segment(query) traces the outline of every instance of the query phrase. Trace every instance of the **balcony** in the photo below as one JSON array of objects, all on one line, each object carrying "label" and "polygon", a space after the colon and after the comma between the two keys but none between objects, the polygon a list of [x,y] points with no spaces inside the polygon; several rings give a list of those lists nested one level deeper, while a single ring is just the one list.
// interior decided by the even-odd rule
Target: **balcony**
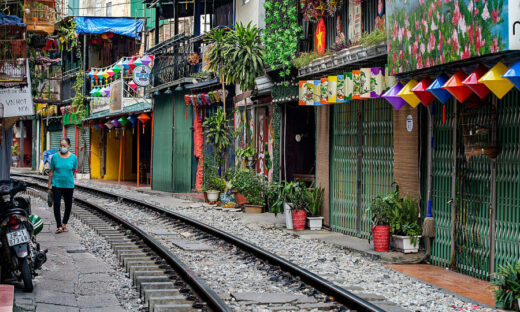
[{"label": "balcony", "polygon": [[1,25],[0,30],[0,85],[6,87],[27,84],[26,52],[25,27],[11,26]]},{"label": "balcony", "polygon": [[30,32],[46,34],[51,34],[54,32],[55,14],[56,16],[55,4],[54,0],[24,0],[24,22],[27,26],[27,31]]},{"label": "balcony", "polygon": [[61,88],[61,97],[62,103],[67,104],[67,102],[69,105],[75,95],[75,93],[73,87],[77,79],[76,74],[81,69],[79,68],[75,68],[64,72],[62,75]]}]

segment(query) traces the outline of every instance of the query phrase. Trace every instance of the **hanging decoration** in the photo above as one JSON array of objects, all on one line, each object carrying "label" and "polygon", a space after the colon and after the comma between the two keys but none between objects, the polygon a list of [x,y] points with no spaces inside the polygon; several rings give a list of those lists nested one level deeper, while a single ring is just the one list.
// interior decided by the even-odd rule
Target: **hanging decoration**
[{"label": "hanging decoration", "polygon": [[360,82],[360,70],[354,70],[352,71],[353,85],[353,94],[352,99],[360,99],[360,87],[361,89]]},{"label": "hanging decoration", "polygon": [[397,94],[403,89],[403,85],[399,82],[398,82],[386,92],[384,93],[382,97],[386,99],[396,110],[398,110],[403,107],[406,103],[406,101]]},{"label": "hanging decoration", "polygon": [[135,67],[133,68],[140,66],[144,65],[143,64],[141,61],[141,58],[137,58],[134,62]]},{"label": "hanging decoration", "polygon": [[370,88],[370,98],[380,98],[384,92],[386,88],[385,83],[385,78],[384,69],[381,67],[373,67],[372,69],[371,67]]},{"label": "hanging decoration", "polygon": [[338,75],[337,78],[337,91],[336,102],[338,103],[342,103],[347,102],[345,99],[345,76],[343,75]]},{"label": "hanging decoration", "polygon": [[337,76],[328,76],[327,99],[327,104],[332,104],[336,103],[337,97]]},{"label": "hanging decoration", "polygon": [[488,87],[500,100],[512,89],[514,85],[506,78],[501,77],[507,72],[507,67],[501,62],[499,62],[480,78],[478,82],[482,83]]},{"label": "hanging decoration", "polygon": [[110,130],[115,127],[114,126],[110,121],[108,121],[103,125],[105,126]]},{"label": "hanging decoration", "polygon": [[490,90],[483,84],[477,81],[488,71],[487,68],[482,65],[480,65],[477,69],[468,76],[462,83],[467,86],[481,99],[483,99],[489,94]]},{"label": "hanging decoration", "polygon": [[459,70],[441,87],[446,90],[452,94],[458,101],[462,103],[471,95],[472,91],[471,89],[462,83],[468,76],[463,70]]},{"label": "hanging decoration", "polygon": [[446,90],[441,87],[447,82],[449,78],[446,74],[442,74],[434,80],[426,90],[426,91],[430,92],[443,104],[445,104],[448,100],[452,98],[452,94],[450,93]]},{"label": "hanging decoration", "polygon": [[120,124],[118,120],[119,119],[114,119],[112,120],[111,121],[111,122],[114,126],[116,129],[120,126]]},{"label": "hanging decoration", "polygon": [[141,61],[143,65],[147,65],[152,62],[152,58],[148,55],[146,55],[142,57],[141,60]]},{"label": "hanging decoration", "polygon": [[303,20],[310,21],[316,23],[322,18],[326,18],[333,15],[340,7],[341,9],[342,1],[340,0],[300,0],[300,6],[303,11]]},{"label": "hanging decoration", "polygon": [[353,92],[354,86],[352,72],[348,72],[344,74],[345,80],[345,85],[344,83],[345,91],[345,100],[348,101],[352,100],[353,98]]},{"label": "hanging decoration", "polygon": [[198,53],[194,52],[192,52],[188,54],[188,64],[194,66],[198,64],[200,60]]},{"label": "hanging decoration", "polygon": [[316,50],[318,54],[318,55],[322,55],[325,53],[326,47],[326,30],[325,23],[323,18],[321,18],[318,23],[317,28],[316,26],[315,42]]},{"label": "hanging decoration", "polygon": [[419,99],[424,106],[428,106],[434,99],[435,101],[435,96],[430,92],[426,89],[431,85],[432,81],[428,78],[424,78],[414,87],[411,90]]},{"label": "hanging decoration", "polygon": [[308,80],[310,81],[299,81],[299,105],[301,106],[314,105],[315,99],[314,101],[315,95],[315,85],[313,80]]},{"label": "hanging decoration", "polygon": [[404,99],[409,105],[413,108],[417,107],[421,102],[419,98],[411,91],[418,83],[416,80],[412,79],[405,85],[397,95]]},{"label": "hanging decoration", "polygon": [[137,117],[139,120],[143,125],[143,134],[145,133],[145,129],[144,125],[145,125],[147,121],[151,119],[146,113],[143,113],[141,114]]},{"label": "hanging decoration", "polygon": [[366,99],[370,98],[371,94],[371,68],[362,68],[360,69],[359,82],[359,89],[360,99]]},{"label": "hanging decoration", "polygon": [[328,103],[328,97],[327,99],[328,89],[328,78],[321,78],[320,80],[319,87],[320,89],[319,94],[320,100],[319,104],[322,105],[324,105]]},{"label": "hanging decoration", "polygon": [[502,77],[507,78],[510,82],[514,84],[517,89],[520,90],[520,61],[519,61],[509,68],[502,76]]},{"label": "hanging decoration", "polygon": [[128,84],[132,89],[135,93],[137,86],[137,83],[136,85],[133,81]]}]

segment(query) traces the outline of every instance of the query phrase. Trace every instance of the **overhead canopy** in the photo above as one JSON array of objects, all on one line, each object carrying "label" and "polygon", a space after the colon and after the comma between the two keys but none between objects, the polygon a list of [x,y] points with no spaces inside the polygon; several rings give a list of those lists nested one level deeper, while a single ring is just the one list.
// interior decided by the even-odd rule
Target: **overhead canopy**
[{"label": "overhead canopy", "polygon": [[143,31],[144,19],[124,18],[98,17],[74,17],[77,33],[92,34],[100,34],[109,32],[134,38],[140,39],[140,33]]}]

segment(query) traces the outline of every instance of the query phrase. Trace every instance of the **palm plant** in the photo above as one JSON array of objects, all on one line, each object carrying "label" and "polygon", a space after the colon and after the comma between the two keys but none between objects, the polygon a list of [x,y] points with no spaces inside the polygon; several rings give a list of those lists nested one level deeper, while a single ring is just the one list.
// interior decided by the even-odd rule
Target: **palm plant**
[{"label": "palm plant", "polygon": [[[209,53],[209,69],[213,72],[217,74],[220,78],[222,85],[222,91],[225,95],[225,81],[226,83],[225,71],[228,60],[226,55],[229,48],[229,43],[228,45],[229,38],[227,34],[228,28],[214,28],[209,32],[205,41],[213,45],[213,47]],[[226,99],[224,95],[223,99],[223,106],[225,111],[226,103]]]},{"label": "palm plant", "polygon": [[227,120],[226,115],[221,107],[218,107],[217,111],[204,121],[203,125],[205,134],[207,139],[206,139],[209,144],[212,144],[215,151],[214,154],[214,161],[220,165],[222,165],[225,158],[225,154],[227,149],[232,143],[231,138],[232,128],[229,124]]},{"label": "palm plant", "polygon": [[228,38],[225,56],[229,65],[226,68],[226,77],[230,83],[239,83],[242,91],[249,90],[253,90],[255,86],[255,79],[263,74],[264,62],[263,60],[265,51],[262,45],[261,29],[250,23],[246,25],[239,23],[235,24],[235,29],[231,31],[227,34]]}]

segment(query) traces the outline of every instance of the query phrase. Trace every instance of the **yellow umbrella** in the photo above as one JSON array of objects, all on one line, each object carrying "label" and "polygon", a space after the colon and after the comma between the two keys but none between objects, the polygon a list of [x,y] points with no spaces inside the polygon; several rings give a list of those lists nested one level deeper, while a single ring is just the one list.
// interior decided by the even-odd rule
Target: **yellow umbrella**
[{"label": "yellow umbrella", "polygon": [[399,96],[404,100],[412,107],[414,108],[418,106],[421,102],[419,98],[411,91],[418,83],[417,81],[413,79],[409,81],[397,95],[398,96]]},{"label": "yellow umbrella", "polygon": [[514,86],[507,78],[503,78],[502,75],[509,69],[500,61],[478,80],[478,82],[483,84],[489,89],[501,100]]}]

